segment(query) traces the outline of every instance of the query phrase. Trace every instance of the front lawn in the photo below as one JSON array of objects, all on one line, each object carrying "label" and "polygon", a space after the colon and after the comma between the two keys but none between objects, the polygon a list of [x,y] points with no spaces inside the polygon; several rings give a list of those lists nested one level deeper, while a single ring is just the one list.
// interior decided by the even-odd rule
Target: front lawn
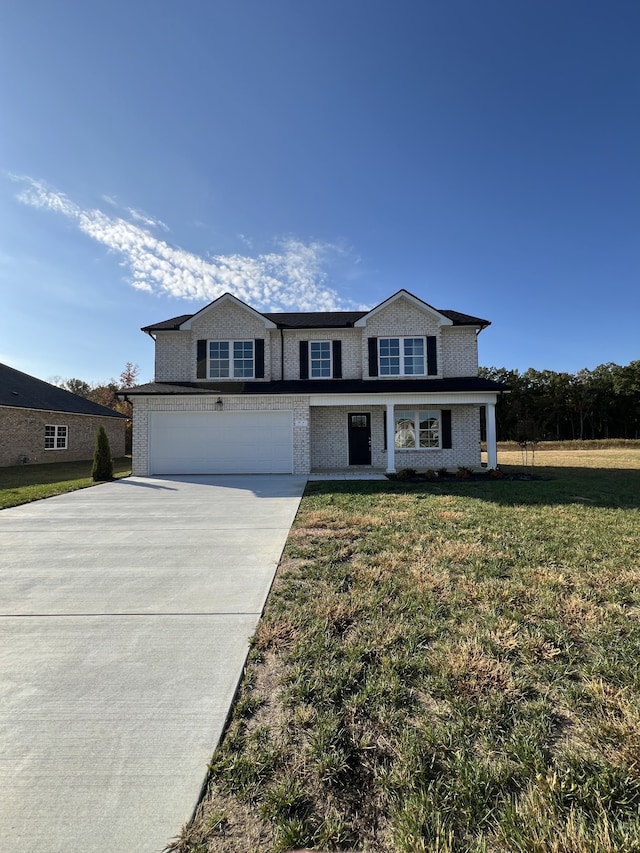
[{"label": "front lawn", "polygon": [[640,456],[639,452],[621,468],[607,469],[606,455],[588,467],[536,467],[537,480],[405,484],[398,482],[309,483],[250,654],[247,669],[223,743],[213,757],[208,790],[195,821],[172,847],[185,853],[286,850],[297,847],[391,851],[519,851],[569,853],[640,851]]},{"label": "front lawn", "polygon": [[[32,464],[0,468],[0,509],[26,503],[43,498],[95,485],[91,477],[92,461],[86,461],[38,464]],[[124,457],[114,460],[114,478],[127,477],[131,471],[131,457]]]}]

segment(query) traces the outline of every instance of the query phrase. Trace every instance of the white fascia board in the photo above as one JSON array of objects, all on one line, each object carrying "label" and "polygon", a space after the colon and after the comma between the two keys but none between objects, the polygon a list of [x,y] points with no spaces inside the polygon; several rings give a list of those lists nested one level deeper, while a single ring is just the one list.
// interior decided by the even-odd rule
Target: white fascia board
[{"label": "white fascia board", "polygon": [[432,306],[405,290],[402,289],[369,311],[366,315],[355,322],[353,327],[366,327],[367,321],[377,313],[387,307],[395,301],[401,298],[405,299],[413,304],[422,311],[435,317],[441,326],[448,326],[453,325],[453,321],[442,314]]},{"label": "white fascia board", "polygon": [[137,401],[144,401],[151,410],[165,410],[181,411],[185,409],[192,411],[199,411],[197,400],[201,402],[222,396],[230,404],[256,397],[260,397],[264,400],[278,401],[280,405],[291,406],[295,404],[307,404],[311,407],[315,407],[409,405],[474,405],[495,404],[499,395],[495,392],[423,393],[387,394],[318,394],[308,395],[304,394],[262,395],[258,393],[250,395],[226,395],[215,393],[203,395],[137,395],[134,399],[134,408]]},{"label": "white fascia board", "polygon": [[453,392],[429,393],[383,394],[358,394],[310,395],[309,402],[310,407],[323,406],[383,405],[430,404],[447,405],[484,404],[497,402],[497,392]]},{"label": "white fascia board", "polygon": [[238,307],[246,311],[262,321],[267,329],[277,329],[276,324],[269,320],[262,314],[258,311],[240,300],[232,294],[226,293],[210,303],[195,314],[190,319],[185,321],[180,327],[181,330],[190,330],[194,322],[210,311],[220,306],[226,302],[231,302]]}]

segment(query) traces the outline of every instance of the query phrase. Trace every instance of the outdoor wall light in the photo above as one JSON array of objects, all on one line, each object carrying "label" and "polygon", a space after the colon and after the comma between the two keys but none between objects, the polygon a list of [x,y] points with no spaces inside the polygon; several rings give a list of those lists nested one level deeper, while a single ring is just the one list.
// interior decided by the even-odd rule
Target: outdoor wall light
[{"label": "outdoor wall light", "polygon": [[219,397],[216,401],[214,405],[215,405],[215,410],[218,411],[222,411],[223,407],[223,402],[221,398]]}]

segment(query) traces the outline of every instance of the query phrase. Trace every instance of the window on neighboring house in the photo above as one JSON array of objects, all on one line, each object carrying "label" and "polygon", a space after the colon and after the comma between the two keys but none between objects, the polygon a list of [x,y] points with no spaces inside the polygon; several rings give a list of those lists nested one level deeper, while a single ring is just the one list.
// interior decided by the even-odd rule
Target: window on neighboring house
[{"label": "window on neighboring house", "polygon": [[395,449],[413,449],[440,448],[440,427],[441,415],[440,411],[434,410],[429,411],[423,410],[395,410]]},{"label": "window on neighboring house", "polygon": [[254,378],[254,340],[246,341],[209,341],[209,378]]},{"label": "window on neighboring house", "polygon": [[45,425],[45,450],[67,449],[68,429],[67,425]]},{"label": "window on neighboring house", "polygon": [[380,338],[378,343],[379,361],[379,376],[414,376],[425,375],[425,339],[421,337],[409,337],[399,338]]},{"label": "window on neighboring house", "polygon": [[331,365],[331,352],[332,350],[330,341],[311,341],[309,345],[309,372],[311,378],[331,378],[332,374]]}]

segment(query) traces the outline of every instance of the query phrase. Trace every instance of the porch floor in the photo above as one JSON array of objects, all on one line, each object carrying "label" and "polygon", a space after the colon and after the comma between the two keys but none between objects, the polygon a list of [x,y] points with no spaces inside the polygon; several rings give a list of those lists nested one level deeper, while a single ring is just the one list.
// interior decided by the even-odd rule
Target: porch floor
[{"label": "porch floor", "polygon": [[382,469],[362,468],[355,468],[313,471],[308,475],[308,481],[350,480],[386,480],[387,478]]}]

